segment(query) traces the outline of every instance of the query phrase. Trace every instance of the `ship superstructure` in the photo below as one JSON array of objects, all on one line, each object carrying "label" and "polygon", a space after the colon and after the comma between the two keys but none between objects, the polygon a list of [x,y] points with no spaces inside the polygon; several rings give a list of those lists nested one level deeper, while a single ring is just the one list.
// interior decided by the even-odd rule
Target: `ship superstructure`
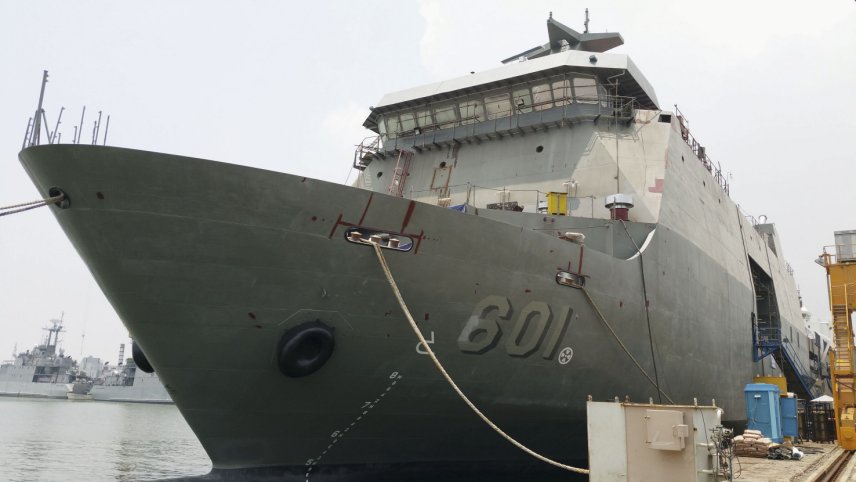
[{"label": "ship superstructure", "polygon": [[627,56],[602,52],[624,41],[616,34],[580,34],[549,18],[550,43],[523,52],[498,69],[386,95],[364,123],[378,135],[358,147],[353,166],[363,172],[352,187],[297,176],[192,158],[101,146],[57,145],[29,147],[19,157],[41,193],[66,196],[54,214],[139,345],[137,363],[150,363],[213,461],[215,474],[272,473],[291,481],[437,479],[438,475],[521,479],[539,472],[565,477],[507,444],[472,414],[441,377],[410,330],[371,245],[380,244],[399,289],[429,344],[463,391],[499,426],[529,447],[558,461],[584,460],[586,397],[686,404],[714,399],[731,425],[746,423],[742,387],[756,376],[784,371],[791,390],[814,396],[824,390],[822,363],[809,364],[812,349],[800,312],[799,297],[773,225],[747,218],[730,198],[725,176],[690,132],[684,114],[662,109],[649,83]]},{"label": "ship superstructure", "polygon": [[44,328],[47,333],[43,343],[25,352],[18,353],[13,361],[3,363],[0,367],[0,395],[10,396],[46,398],[66,398],[68,392],[72,391],[72,386],[78,377],[77,364],[70,356],[65,355],[62,350],[57,348],[60,334],[64,330],[62,326],[62,319],[51,319],[51,326]]}]

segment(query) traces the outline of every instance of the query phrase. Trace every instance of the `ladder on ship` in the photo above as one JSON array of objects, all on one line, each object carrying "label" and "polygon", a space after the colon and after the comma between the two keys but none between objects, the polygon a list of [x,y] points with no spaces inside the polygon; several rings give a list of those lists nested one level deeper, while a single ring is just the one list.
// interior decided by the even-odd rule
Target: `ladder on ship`
[{"label": "ladder on ship", "polygon": [[822,256],[827,273],[829,290],[829,299],[832,317],[833,345],[829,355],[830,361],[836,426],[839,445],[846,450],[856,450],[856,394],[854,366],[854,336],[851,319],[856,309],[856,258],[846,257],[842,258],[841,246],[836,246],[836,254],[824,252]]},{"label": "ladder on ship", "polygon": [[393,176],[388,189],[388,194],[399,197],[403,197],[404,185],[409,174],[409,168],[413,152],[408,150],[398,150],[398,154],[395,167],[393,172]]}]

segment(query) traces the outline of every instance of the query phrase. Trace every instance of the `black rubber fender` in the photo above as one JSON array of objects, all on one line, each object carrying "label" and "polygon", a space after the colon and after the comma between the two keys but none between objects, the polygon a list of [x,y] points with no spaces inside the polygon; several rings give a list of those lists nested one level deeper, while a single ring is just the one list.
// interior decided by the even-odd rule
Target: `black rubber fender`
[{"label": "black rubber fender", "polygon": [[141,370],[146,373],[153,373],[154,369],[148,360],[141,348],[136,343],[132,343],[132,358],[137,367]]},{"label": "black rubber fender", "polygon": [[319,320],[315,320],[298,325],[288,329],[283,334],[278,345],[277,356],[278,369],[286,376],[296,378],[307,376],[319,370],[332,356],[335,346],[334,328],[327,325]]}]

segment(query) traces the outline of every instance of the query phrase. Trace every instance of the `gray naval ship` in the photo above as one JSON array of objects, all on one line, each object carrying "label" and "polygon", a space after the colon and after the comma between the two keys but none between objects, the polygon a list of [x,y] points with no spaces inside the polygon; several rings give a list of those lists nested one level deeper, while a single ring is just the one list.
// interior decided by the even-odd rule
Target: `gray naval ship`
[{"label": "gray naval ship", "polygon": [[378,135],[359,146],[353,162],[360,175],[352,186],[220,162],[104,146],[64,145],[29,146],[20,153],[20,161],[42,194],[65,196],[51,209],[141,349],[137,360],[150,362],[213,462],[212,478],[276,476],[282,480],[565,480],[566,474],[517,450],[477,418],[442,378],[409,327],[371,244],[379,243],[402,296],[427,341],[464,393],[502,429],[534,450],[559,461],[586,463],[586,397],[685,404],[715,400],[729,425],[745,424],[743,388],[756,375],[785,374],[791,390],[812,397],[825,389],[824,345],[804,329],[798,294],[774,226],[746,216],[731,199],[726,178],[692,134],[682,113],[663,109],[650,84],[627,55],[604,52],[624,42],[619,34],[579,33],[550,18],[547,22],[549,42],[509,58],[500,68],[388,94],[372,110],[364,125]]},{"label": "gray naval ship", "polygon": [[[57,398],[66,399],[69,393],[76,393],[74,387],[78,379],[77,363],[69,356],[65,355],[62,350],[57,348],[59,341],[59,335],[63,330],[61,319],[52,319],[50,327],[44,328],[47,333],[42,344],[36,346],[31,350],[15,354],[14,360],[0,364],[0,396],[28,397],[41,398]],[[85,395],[88,390],[87,384],[80,384],[77,391],[81,395]]]},{"label": "gray naval ship", "polygon": [[92,386],[89,393],[94,400],[102,401],[144,403],[158,403],[169,404],[173,402],[156,373],[137,366],[133,359],[129,358],[120,366],[110,366],[105,368]]}]

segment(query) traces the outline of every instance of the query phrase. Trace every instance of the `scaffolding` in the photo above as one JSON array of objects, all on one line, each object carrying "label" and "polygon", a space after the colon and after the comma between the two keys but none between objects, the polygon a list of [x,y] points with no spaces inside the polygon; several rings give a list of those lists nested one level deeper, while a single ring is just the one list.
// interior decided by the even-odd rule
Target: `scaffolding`
[{"label": "scaffolding", "polygon": [[828,292],[832,318],[833,338],[833,346],[829,353],[832,381],[835,418],[838,443],[845,450],[856,451],[856,390],[853,385],[856,378],[854,371],[854,343],[852,321],[853,314],[856,309],[856,257],[852,256],[854,244],[839,244],[839,233],[835,233],[837,245],[824,248],[821,258],[827,272]]}]

